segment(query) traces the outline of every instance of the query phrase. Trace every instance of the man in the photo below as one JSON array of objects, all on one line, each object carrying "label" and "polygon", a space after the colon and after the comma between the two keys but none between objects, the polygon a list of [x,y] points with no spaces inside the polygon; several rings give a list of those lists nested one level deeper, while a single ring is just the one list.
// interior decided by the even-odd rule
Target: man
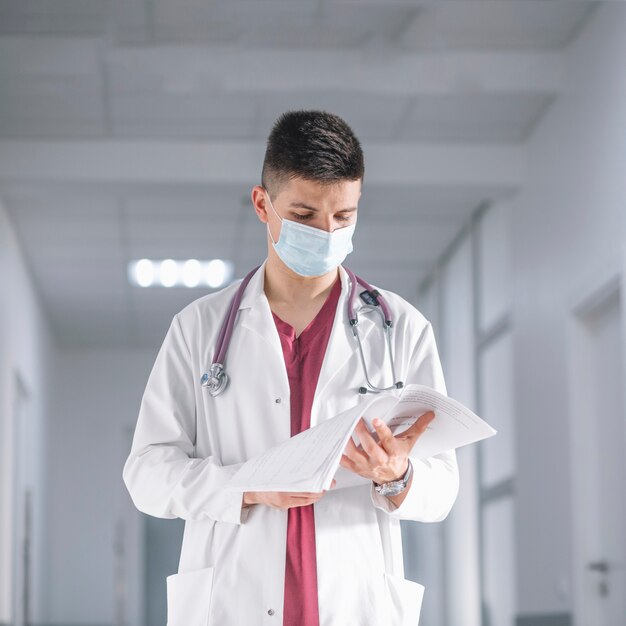
[{"label": "man", "polygon": [[[168,626],[282,624],[286,626],[417,624],[423,587],[404,578],[399,520],[441,521],[449,513],[458,492],[458,471],[454,450],[423,460],[409,456],[413,445],[433,417],[432,411],[420,417],[411,428],[395,438],[379,419],[372,434],[361,421],[354,431],[360,444],[350,441],[341,459],[342,470],[367,479],[357,486],[330,489],[323,493],[233,492],[223,487],[245,461],[294,435],[361,402],[366,397],[357,391],[366,382],[358,350],[346,313],[349,278],[341,264],[351,249],[364,171],[362,149],[352,130],[340,117],[321,111],[286,112],[277,120],[269,136],[260,184],[252,188],[252,204],[266,231],[268,256],[245,287],[225,360],[230,379],[224,392],[214,396],[200,383],[211,362],[220,328],[239,283],[197,299],[174,316],[149,378],[141,405],[131,451],[122,475],[137,509],[157,517],[186,519],[178,573],[167,578]],[[393,313],[392,353],[399,381],[429,385],[446,393],[431,324],[413,307],[395,293],[379,289]],[[389,356],[378,315],[359,320],[370,380],[379,387],[391,386]]]}]

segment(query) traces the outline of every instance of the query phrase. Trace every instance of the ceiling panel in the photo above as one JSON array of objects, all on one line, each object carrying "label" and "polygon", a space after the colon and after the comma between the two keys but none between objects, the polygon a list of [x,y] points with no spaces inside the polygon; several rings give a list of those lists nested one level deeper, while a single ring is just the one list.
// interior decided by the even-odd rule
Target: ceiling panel
[{"label": "ceiling panel", "polygon": [[177,198],[150,201],[147,197],[136,198],[127,202],[125,216],[130,258],[222,258],[231,259],[239,246],[240,234],[257,221],[251,205],[245,207],[241,205],[242,198],[238,190],[227,202],[222,193],[187,196],[183,193]]},{"label": "ceiling panel", "polygon": [[147,0],[113,0],[110,13],[110,19],[107,25],[109,35],[118,45],[147,44],[153,42],[152,21],[152,17]]},{"label": "ceiling panel", "polygon": [[302,90],[297,93],[284,93],[273,96],[264,96],[260,103],[260,110],[255,133],[258,138],[266,137],[277,117],[286,110],[303,109],[319,109],[331,111],[347,120],[359,138],[364,141],[393,139],[401,132],[402,124],[410,103],[410,98],[406,96],[335,91],[325,92],[310,90]]},{"label": "ceiling panel", "polygon": [[111,98],[112,130],[114,135],[122,137],[142,137],[189,139],[245,139],[254,133],[256,107],[253,101],[234,96],[197,94],[166,94],[134,93],[132,94],[117,94]]},{"label": "ceiling panel", "polygon": [[352,7],[308,0],[256,1],[220,0],[210,3],[194,0],[173,4],[164,0],[157,0],[155,11],[155,39],[160,42],[170,42],[183,39],[189,41],[238,43],[247,47],[256,46],[261,47],[292,46],[300,48],[313,47],[327,47],[340,48],[368,45],[378,40],[391,41],[403,26],[415,8],[380,4],[376,6],[363,7],[358,10]]},{"label": "ceiling panel", "polygon": [[61,40],[53,44],[54,54],[50,53],[51,39],[32,37],[25,38],[0,37],[0,82],[2,89],[0,100],[0,137],[37,137],[102,136],[105,131],[105,109],[96,46],[93,41],[80,38],[67,42]]},{"label": "ceiling panel", "polygon": [[366,172],[361,198],[359,202],[359,215],[363,220],[380,219],[400,219],[405,217],[418,216],[419,218],[438,217],[442,219],[465,219],[486,200],[505,197],[508,192],[485,188],[461,186],[452,187],[430,186],[369,185],[367,181],[367,161]]},{"label": "ceiling panel", "polygon": [[87,35],[100,34],[105,31],[112,4],[110,0],[0,0],[0,34],[17,33],[70,35]]},{"label": "ceiling panel", "polygon": [[[286,28],[275,20],[265,18],[268,26],[265,30],[255,33],[255,23],[249,22],[250,29],[245,38],[252,37],[261,46],[282,44],[300,47],[344,48],[353,47],[382,47],[393,42],[416,9],[409,7],[402,7],[387,3],[358,8],[344,6],[326,2],[321,3],[308,24],[298,25],[288,33]],[[272,32],[272,20],[275,26]]]},{"label": "ceiling panel", "polygon": [[219,209],[217,213],[227,215],[238,207],[250,205],[251,199],[251,188],[246,185],[240,184],[215,183],[210,186],[203,186],[199,188],[188,187],[162,186],[157,190],[149,188],[136,188],[133,193],[126,193],[124,202],[130,220],[134,214],[142,217],[166,215],[171,213],[174,204],[179,211],[185,211],[191,218],[203,214],[210,210]]},{"label": "ceiling panel", "polygon": [[575,36],[597,3],[591,2],[531,0],[500,2],[478,0],[465,2],[444,2],[421,5],[413,20],[407,23],[405,31],[399,39],[406,48],[429,50],[438,49],[478,49],[493,48],[516,49],[551,49],[563,46]]},{"label": "ceiling panel", "polygon": [[252,1],[244,2],[237,1],[227,2],[220,1],[207,3],[200,0],[185,0],[174,4],[165,0],[154,0],[154,33],[156,41],[167,42],[180,40],[219,43],[244,42],[254,44],[259,42],[249,40],[257,33],[262,33],[263,41],[272,43],[272,35],[277,39],[273,43],[280,43],[284,31],[302,30],[315,19],[318,3],[306,0],[272,1],[260,3]]},{"label": "ceiling panel", "polygon": [[523,140],[552,100],[550,96],[538,94],[522,94],[487,95],[437,96],[415,99],[403,127],[401,139],[405,141],[426,140],[464,142],[513,142]]}]

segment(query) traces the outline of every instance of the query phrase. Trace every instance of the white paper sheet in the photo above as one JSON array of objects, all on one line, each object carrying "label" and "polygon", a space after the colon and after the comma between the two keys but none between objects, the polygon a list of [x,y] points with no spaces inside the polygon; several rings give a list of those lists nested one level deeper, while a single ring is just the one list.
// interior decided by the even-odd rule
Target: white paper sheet
[{"label": "white paper sheet", "polygon": [[378,395],[287,440],[245,463],[224,487],[230,490],[248,491],[318,492],[329,488],[334,475],[337,481],[336,488],[347,487],[369,481],[340,467],[339,462],[346,445],[362,415],[372,431],[371,420],[378,416],[385,421],[396,435],[410,427],[420,415],[434,409],[436,417],[417,441],[411,452],[412,457],[427,458],[448,450],[472,443],[496,434],[495,430],[462,404],[428,387],[421,385],[407,385],[399,398],[389,395]]},{"label": "white paper sheet", "polygon": [[360,416],[361,407],[356,406],[333,418],[325,421],[315,427],[302,432],[244,464],[226,485],[230,490],[251,491],[319,491],[330,486],[332,476],[327,480],[328,468],[332,466],[336,458],[340,458],[354,425]]}]

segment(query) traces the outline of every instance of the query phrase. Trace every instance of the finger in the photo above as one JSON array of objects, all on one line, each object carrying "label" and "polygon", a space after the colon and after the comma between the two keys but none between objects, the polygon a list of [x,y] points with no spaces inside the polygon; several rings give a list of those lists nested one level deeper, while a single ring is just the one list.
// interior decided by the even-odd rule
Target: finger
[{"label": "finger", "polygon": [[320,500],[324,494],[323,492],[316,496],[304,497],[291,497],[287,498],[291,503],[291,505],[304,506],[308,504],[314,503]]},{"label": "finger", "polygon": [[320,497],[324,494],[323,490],[322,492],[285,492],[289,497],[302,498],[313,498]]},{"label": "finger", "polygon": [[363,448],[368,455],[376,464],[381,465],[386,463],[388,459],[386,452],[381,447],[373,438],[368,429],[362,417],[361,420],[357,423],[356,430]]},{"label": "finger", "polygon": [[368,455],[362,450],[358,448],[354,442],[351,436],[344,450],[344,455],[346,456],[356,463],[367,464],[369,459]]},{"label": "finger", "polygon": [[378,418],[375,418],[372,423],[378,434],[380,445],[388,455],[395,455],[397,448],[397,441],[389,427],[383,421]]},{"label": "finger", "polygon": [[354,472],[358,472],[357,471],[358,466],[357,465],[354,461],[344,454],[341,459],[340,463],[344,468]]},{"label": "finger", "polygon": [[278,507],[282,509],[287,509],[307,506],[316,503],[316,500],[296,499],[284,499]]},{"label": "finger", "polygon": [[435,413],[432,411],[422,414],[410,428],[398,435],[398,438],[411,440],[413,442],[420,436],[421,436],[435,417]]},{"label": "finger", "polygon": [[262,499],[262,503],[270,507],[285,510],[295,506],[305,506],[309,504],[313,504],[318,501],[322,497],[323,493],[315,493],[311,496],[307,497],[305,492],[301,494],[289,492],[261,492],[265,494]]}]

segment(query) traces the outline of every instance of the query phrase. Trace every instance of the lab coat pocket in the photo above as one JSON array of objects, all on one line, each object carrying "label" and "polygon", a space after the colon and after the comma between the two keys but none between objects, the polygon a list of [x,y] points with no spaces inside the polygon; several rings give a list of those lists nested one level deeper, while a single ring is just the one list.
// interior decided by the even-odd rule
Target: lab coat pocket
[{"label": "lab coat pocket", "polygon": [[386,586],[390,603],[390,623],[394,626],[418,626],[424,591],[425,587],[420,584],[406,579],[402,577],[385,573]]},{"label": "lab coat pocket", "polygon": [[207,567],[200,569],[171,575],[166,578],[167,588],[167,626],[209,626],[209,614],[214,567]]}]

